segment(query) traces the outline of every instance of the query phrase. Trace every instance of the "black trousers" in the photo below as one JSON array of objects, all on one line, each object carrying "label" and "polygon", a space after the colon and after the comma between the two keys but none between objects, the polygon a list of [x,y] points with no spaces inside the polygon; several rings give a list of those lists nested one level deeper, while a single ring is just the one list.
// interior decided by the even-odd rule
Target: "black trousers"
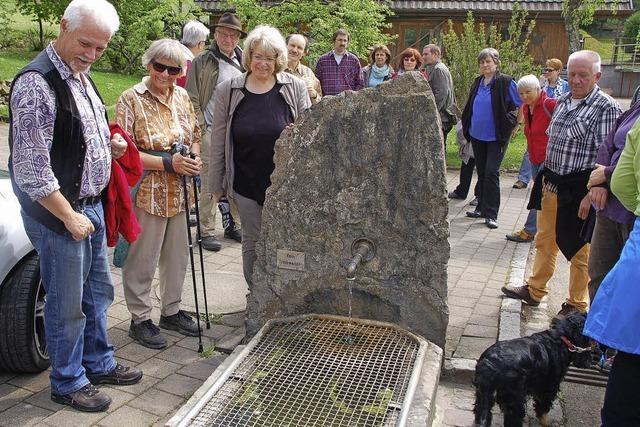
[{"label": "black trousers", "polygon": [[615,357],[609,377],[605,394],[604,405],[601,411],[602,427],[615,427],[640,426],[640,392],[638,388],[640,383],[640,355],[625,353],[619,350]]},{"label": "black trousers", "polygon": [[[454,190],[458,195],[464,199],[466,199],[469,191],[472,179],[475,166],[475,162],[474,158],[470,158],[468,163],[461,162],[459,185]],[[478,198],[479,181],[477,181],[474,190],[474,196]]]},{"label": "black trousers", "polygon": [[479,182],[477,198],[479,202],[476,210],[480,211],[483,217],[496,220],[497,219],[500,203],[499,168],[506,152],[507,144],[502,144],[495,141],[488,142],[484,141],[480,141],[473,138],[471,139]]}]

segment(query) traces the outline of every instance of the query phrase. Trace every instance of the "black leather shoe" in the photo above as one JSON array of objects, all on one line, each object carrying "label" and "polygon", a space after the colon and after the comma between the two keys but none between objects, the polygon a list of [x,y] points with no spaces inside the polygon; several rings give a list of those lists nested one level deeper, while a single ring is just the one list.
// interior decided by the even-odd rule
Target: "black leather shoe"
[{"label": "black leather shoe", "polygon": [[51,400],[59,404],[70,406],[80,411],[87,412],[99,412],[107,410],[111,402],[111,398],[106,393],[102,392],[92,384],[87,384],[86,386],[75,392],[64,395],[59,395],[52,392],[51,395]]},{"label": "black leather shoe", "polygon": [[160,329],[149,319],[138,324],[135,324],[132,319],[129,330],[129,336],[143,346],[153,349],[161,349],[167,347],[167,339],[160,333]]},{"label": "black leather shoe", "polygon": [[224,232],[224,236],[225,238],[233,240],[239,243],[243,242],[242,241],[242,237],[241,230],[237,229],[226,228]]},{"label": "black leather shoe", "polygon": [[205,236],[207,237],[203,237],[201,243],[203,248],[207,250],[216,252],[221,250],[222,245],[221,244],[217,239],[215,236]]},{"label": "black leather shoe", "polygon": [[472,218],[481,218],[482,216],[481,212],[476,210],[472,210],[474,211],[468,211],[466,212],[466,216]]},{"label": "black leather shoe", "polygon": [[460,199],[462,200],[466,198],[459,195],[455,190],[448,193],[448,198],[451,199]]},{"label": "black leather shoe", "polygon": [[198,327],[195,321],[188,315],[184,311],[180,310],[175,315],[169,316],[161,316],[159,324],[160,328],[176,331],[184,335],[189,336],[198,336]]},{"label": "black leather shoe", "polygon": [[143,375],[142,371],[134,368],[126,367],[118,363],[115,368],[108,372],[97,374],[91,374],[87,373],[87,377],[92,384],[96,385],[100,384],[123,385],[132,385],[139,382]]}]

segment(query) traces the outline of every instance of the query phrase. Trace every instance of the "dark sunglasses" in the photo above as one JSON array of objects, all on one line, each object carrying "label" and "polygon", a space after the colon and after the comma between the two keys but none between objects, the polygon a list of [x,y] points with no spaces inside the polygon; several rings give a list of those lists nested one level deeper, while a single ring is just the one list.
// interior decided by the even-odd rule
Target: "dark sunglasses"
[{"label": "dark sunglasses", "polygon": [[555,69],[551,68],[544,68],[543,67],[542,72],[546,72],[544,73],[555,71]]},{"label": "dark sunglasses", "polygon": [[158,62],[152,61],[152,65],[153,69],[159,73],[163,73],[166,69],[169,75],[177,75],[181,73],[182,69],[182,67],[175,67],[166,65]]}]

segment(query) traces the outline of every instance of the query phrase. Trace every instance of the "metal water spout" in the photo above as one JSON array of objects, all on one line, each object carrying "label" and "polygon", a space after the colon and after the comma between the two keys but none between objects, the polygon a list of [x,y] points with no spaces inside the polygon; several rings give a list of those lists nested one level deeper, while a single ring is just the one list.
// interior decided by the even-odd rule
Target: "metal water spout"
[{"label": "metal water spout", "polygon": [[357,267],[362,263],[370,261],[375,255],[376,251],[376,246],[372,241],[366,238],[359,238],[352,243],[351,250],[352,258],[347,267],[347,280],[355,280]]}]

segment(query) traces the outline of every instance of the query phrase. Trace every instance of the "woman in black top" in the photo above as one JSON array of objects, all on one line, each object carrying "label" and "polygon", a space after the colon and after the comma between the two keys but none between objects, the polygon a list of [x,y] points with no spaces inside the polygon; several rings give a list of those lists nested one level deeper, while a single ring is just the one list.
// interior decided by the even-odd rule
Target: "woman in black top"
[{"label": "woman in black top", "polygon": [[275,143],[283,129],[293,122],[301,112],[312,106],[305,83],[300,79],[284,72],[288,62],[286,43],[278,30],[268,26],[258,26],[246,37],[243,64],[247,72],[220,84],[215,91],[215,107],[212,134],[212,163],[209,179],[216,198],[224,192],[235,201],[243,224],[242,235],[243,268],[245,277],[250,286],[254,262],[256,258],[255,246],[260,234],[262,211],[266,190],[271,185],[270,176],[275,167],[273,160]]}]

